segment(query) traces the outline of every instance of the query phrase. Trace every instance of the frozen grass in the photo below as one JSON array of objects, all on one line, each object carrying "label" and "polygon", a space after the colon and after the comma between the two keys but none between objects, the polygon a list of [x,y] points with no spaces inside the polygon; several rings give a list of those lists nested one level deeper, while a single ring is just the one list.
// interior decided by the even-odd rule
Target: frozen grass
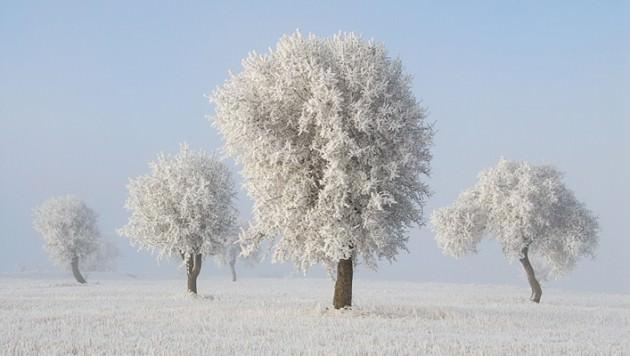
[{"label": "frozen grass", "polygon": [[233,283],[225,280],[203,279],[199,281],[200,297],[185,296],[185,280],[175,280],[92,279],[88,285],[81,286],[68,280],[0,278],[0,354],[209,354],[327,354],[396,354],[513,354],[543,355],[554,354],[630,354],[630,296],[585,294],[546,290],[540,306],[527,301],[529,290],[511,287],[433,284],[355,280],[355,308],[350,311],[327,310],[332,292],[332,281],[312,279],[250,279]]}]

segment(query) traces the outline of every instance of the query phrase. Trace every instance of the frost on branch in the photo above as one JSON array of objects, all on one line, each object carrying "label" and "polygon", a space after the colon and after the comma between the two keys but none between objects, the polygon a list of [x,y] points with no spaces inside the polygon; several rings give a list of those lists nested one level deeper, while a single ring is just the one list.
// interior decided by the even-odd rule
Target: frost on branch
[{"label": "frost on branch", "polygon": [[212,99],[217,109],[214,123],[225,138],[227,151],[242,166],[246,189],[254,201],[254,220],[242,239],[244,253],[255,250],[264,239],[278,238],[273,257],[275,261],[292,260],[304,270],[317,262],[332,267],[341,259],[360,258],[369,266],[375,268],[377,259],[393,260],[400,250],[406,250],[406,229],[414,224],[423,225],[423,207],[430,191],[421,179],[429,173],[430,151],[433,132],[425,120],[425,111],[411,91],[411,77],[405,73],[399,60],[390,58],[382,44],[363,40],[355,34],[340,34],[327,39],[295,33],[281,38],[276,47],[263,55],[252,53],[242,63],[243,69],[214,92]]},{"label": "frost on branch", "polygon": [[182,145],[179,153],[175,155],[160,154],[156,161],[149,163],[151,174],[131,179],[128,185],[129,194],[125,207],[132,212],[128,224],[119,230],[120,234],[129,238],[134,246],[157,253],[159,257],[168,256],[179,256],[214,255],[222,252],[226,239],[226,234],[235,222],[236,211],[233,206],[234,188],[229,169],[215,157],[201,151],[190,151],[186,145]]},{"label": "frost on branch", "polygon": [[598,224],[596,219],[563,183],[561,173],[549,166],[532,166],[524,162],[513,162],[502,159],[497,166],[480,173],[478,184],[463,192],[452,206],[435,211],[431,219],[438,245],[448,254],[458,257],[474,251],[483,236],[491,236],[498,240],[505,255],[511,260],[524,258],[527,253],[535,255],[549,268],[552,276],[560,276],[571,270],[580,256],[593,256],[597,243]]},{"label": "frost on branch", "polygon": [[101,245],[100,236],[96,223],[97,214],[79,199],[73,196],[64,196],[49,199],[34,209],[34,219],[33,226],[43,237],[46,250],[52,261],[63,268],[69,268],[73,262],[82,264],[91,259],[98,253]]}]

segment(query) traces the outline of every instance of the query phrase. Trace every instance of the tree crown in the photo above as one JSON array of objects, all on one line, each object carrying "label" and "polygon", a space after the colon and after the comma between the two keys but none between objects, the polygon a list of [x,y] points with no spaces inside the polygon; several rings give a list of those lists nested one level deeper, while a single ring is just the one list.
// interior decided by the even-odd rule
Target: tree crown
[{"label": "tree crown", "polygon": [[457,257],[476,251],[476,246],[484,236],[489,235],[497,239],[501,245],[504,253],[509,259],[522,258],[525,249],[537,256],[549,267],[551,275],[559,276],[572,269],[579,257],[585,255],[593,255],[597,244],[598,223],[596,218],[584,205],[576,199],[573,192],[563,184],[561,173],[551,166],[532,166],[525,162],[514,162],[501,159],[497,166],[481,173],[477,184],[463,192],[451,206],[435,211],[431,219],[438,245],[448,254]]},{"label": "tree crown", "polygon": [[125,207],[132,212],[128,224],[119,230],[119,234],[128,237],[134,245],[157,253],[158,257],[201,254],[205,256],[220,253],[224,245],[227,233],[235,221],[236,211],[233,205],[234,187],[229,169],[214,156],[201,151],[192,151],[184,143],[176,155],[159,154],[157,160],[149,164],[151,170],[151,174],[130,179],[128,186],[129,195]]},{"label": "tree crown", "polygon": [[416,100],[410,88],[411,77],[405,73],[399,60],[390,58],[382,44],[364,40],[352,33],[323,38],[296,33],[280,39],[275,48],[263,55],[252,53],[242,62],[243,69],[215,91],[211,99],[216,105],[215,124],[225,138],[227,152],[233,155],[242,167],[247,190],[254,201],[253,223],[242,238],[244,253],[256,249],[262,240],[277,238],[273,261],[294,260],[303,270],[316,262],[334,266],[339,259],[357,256],[373,268],[377,258],[394,259],[400,249],[406,249],[406,228],[416,223],[423,224],[423,206],[430,190],[421,179],[429,170],[432,129],[425,121],[425,110]]},{"label": "tree crown", "polygon": [[66,196],[50,198],[34,209],[34,219],[33,226],[43,237],[46,250],[54,263],[66,268],[72,260],[77,258],[81,260],[92,257],[98,251],[100,234],[96,225],[97,215],[82,201],[76,197],[70,195]]}]

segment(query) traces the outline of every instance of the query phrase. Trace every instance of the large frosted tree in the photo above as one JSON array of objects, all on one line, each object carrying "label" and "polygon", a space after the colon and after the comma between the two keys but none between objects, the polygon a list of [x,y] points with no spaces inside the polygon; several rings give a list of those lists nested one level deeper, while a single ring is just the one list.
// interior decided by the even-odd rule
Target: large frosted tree
[{"label": "large frosted tree", "polygon": [[191,151],[186,145],[182,145],[179,153],[175,155],[160,154],[156,161],[150,163],[150,174],[131,179],[128,185],[129,194],[125,207],[132,212],[128,224],[119,230],[120,234],[129,238],[133,245],[157,253],[158,257],[171,256],[180,256],[186,265],[188,280],[188,292],[197,293],[197,278],[201,270],[202,261],[205,256],[213,256],[223,252],[228,233],[234,226],[236,211],[233,205],[234,187],[228,167],[214,156],[201,151]]},{"label": "large frosted tree", "polygon": [[337,273],[333,303],[335,308],[351,307],[353,266],[359,259],[369,267],[376,268],[378,259],[394,260],[400,250],[405,250],[408,237],[405,231],[414,224],[423,225],[423,207],[430,191],[422,179],[429,173],[430,147],[433,133],[425,118],[425,111],[411,91],[411,77],[405,73],[399,60],[391,58],[382,44],[364,40],[353,33],[324,38],[296,33],[280,39],[275,48],[263,55],[252,53],[242,61],[242,72],[232,76],[211,96],[216,108],[215,124],[225,138],[227,152],[234,156],[243,169],[246,189],[254,201],[254,220],[242,239],[245,255],[266,239],[276,240],[273,261],[291,260],[304,270],[314,264],[324,264]]},{"label": "large frosted tree", "polygon": [[527,163],[502,160],[495,167],[482,172],[476,185],[463,192],[451,206],[436,211],[431,219],[436,235],[437,243],[445,253],[457,257],[476,252],[477,244],[486,236],[493,237],[499,242],[506,257],[510,260],[519,259],[526,273],[532,290],[531,300],[538,303],[543,293],[529,258],[533,254],[548,268],[551,276],[559,277],[571,270],[581,256],[593,256],[598,240],[597,236],[598,228],[597,218],[576,199],[573,192],[563,184],[561,173],[551,166],[532,166]]},{"label": "large frosted tree", "polygon": [[99,231],[96,224],[97,217],[96,213],[77,197],[72,196],[53,197],[34,209],[34,217],[33,226],[43,237],[45,244],[45,248],[52,261],[56,264],[63,267],[70,267],[75,278],[80,283],[87,283],[80,271],[80,262],[92,265],[96,257],[100,256],[102,244]]}]

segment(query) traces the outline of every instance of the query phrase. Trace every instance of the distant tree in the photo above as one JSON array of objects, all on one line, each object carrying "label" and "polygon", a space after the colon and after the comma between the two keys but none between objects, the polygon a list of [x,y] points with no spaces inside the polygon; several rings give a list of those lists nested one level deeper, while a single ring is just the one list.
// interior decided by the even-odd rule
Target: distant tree
[{"label": "distant tree", "polygon": [[101,252],[100,234],[96,224],[97,214],[79,199],[73,196],[64,196],[49,199],[34,209],[34,227],[43,237],[48,254],[54,263],[64,267],[69,265],[77,282],[82,283],[87,283],[80,271],[79,264],[88,261]]},{"label": "distant tree", "polygon": [[235,268],[237,260],[241,260],[250,266],[260,261],[261,255],[256,251],[250,251],[247,256],[242,256],[242,248],[239,242],[239,236],[245,225],[241,223],[235,226],[228,235],[224,248],[223,253],[216,256],[216,263],[222,266],[226,265],[230,267],[232,277],[232,281],[236,282],[237,278],[236,268]]},{"label": "distant tree", "polygon": [[243,70],[215,91],[211,99],[216,105],[215,123],[226,140],[226,149],[242,165],[246,188],[254,201],[254,217],[252,225],[243,238],[244,254],[256,249],[263,240],[278,238],[272,261],[292,260],[303,270],[320,262],[337,273],[333,303],[335,308],[351,307],[353,267],[360,257],[370,268],[376,268],[378,259],[394,260],[400,250],[406,250],[406,230],[415,223],[422,225],[423,207],[430,191],[421,178],[429,173],[430,153],[433,131],[425,121],[425,111],[411,92],[411,77],[405,73],[399,60],[390,58],[382,44],[363,40],[355,34],[339,34],[329,39],[295,34],[281,38],[275,49],[264,55],[252,53],[243,62]]},{"label": "distant tree", "polygon": [[237,259],[241,253],[241,246],[233,240],[230,244],[227,244],[223,254],[221,256],[222,258],[220,263],[229,265],[231,272],[233,282],[236,282],[237,276],[235,267]]},{"label": "distant tree", "polygon": [[118,230],[120,234],[129,238],[134,246],[157,253],[159,259],[165,256],[180,256],[186,265],[188,280],[188,292],[197,293],[197,278],[200,272],[203,257],[222,253],[228,233],[234,224],[236,211],[233,206],[234,186],[229,169],[214,156],[201,151],[190,151],[186,145],[181,145],[180,152],[175,156],[160,154],[155,162],[150,163],[151,174],[131,179],[128,185],[129,194],[125,207],[132,212],[127,225]]},{"label": "distant tree", "polygon": [[111,271],[115,269],[115,261],[120,257],[120,251],[109,239],[101,238],[98,242],[98,247],[95,253],[92,254],[85,259],[81,261],[80,265],[83,271]]},{"label": "distant tree", "polygon": [[551,275],[558,277],[571,270],[580,256],[588,255],[593,257],[598,241],[597,233],[598,227],[597,220],[562,182],[562,174],[551,166],[532,166],[524,162],[512,162],[502,159],[497,166],[481,173],[477,184],[462,193],[452,206],[438,210],[433,214],[431,219],[436,235],[437,243],[445,253],[457,257],[476,252],[476,247],[484,236],[492,236],[498,240],[506,257],[511,260],[519,259],[525,269],[532,292],[531,301],[540,302],[542,291],[529,259],[529,255],[537,255],[550,270]]}]

